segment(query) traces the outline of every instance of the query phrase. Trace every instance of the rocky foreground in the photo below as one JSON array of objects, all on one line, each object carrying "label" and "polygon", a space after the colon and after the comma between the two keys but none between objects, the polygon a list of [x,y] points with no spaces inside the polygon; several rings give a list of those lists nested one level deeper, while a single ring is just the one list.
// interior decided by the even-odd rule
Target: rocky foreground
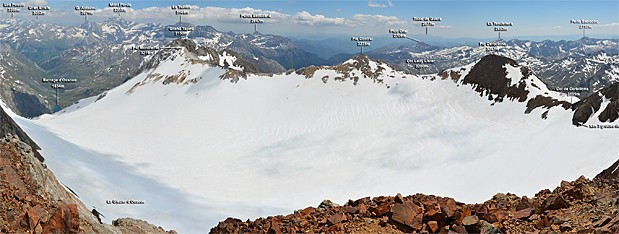
[{"label": "rocky foreground", "polygon": [[176,233],[172,231],[167,232],[162,228],[143,221],[126,218],[115,220],[112,225],[100,223],[87,207],[71,192],[70,188],[64,186],[57,180],[51,171],[47,169],[44,163],[44,157],[37,152],[39,148],[5,112],[0,106],[0,233]]},{"label": "rocky foreground", "polygon": [[325,200],[318,208],[310,207],[300,210],[288,215],[262,218],[252,221],[242,221],[238,219],[228,218],[211,229],[211,233],[426,233],[619,233],[619,160],[609,168],[598,175],[592,180],[582,177],[573,182],[561,181],[560,186],[552,190],[546,189],[539,192],[532,198],[517,196],[513,194],[497,194],[491,199],[481,204],[465,204],[450,198],[418,194],[405,197],[399,194],[393,197],[369,197],[349,201],[341,206]]}]

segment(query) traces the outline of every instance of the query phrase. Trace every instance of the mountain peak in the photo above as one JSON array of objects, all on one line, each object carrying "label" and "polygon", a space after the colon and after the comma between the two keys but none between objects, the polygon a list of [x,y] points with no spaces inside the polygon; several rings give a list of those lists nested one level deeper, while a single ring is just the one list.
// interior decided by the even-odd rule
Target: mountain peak
[{"label": "mountain peak", "polygon": [[500,103],[506,97],[512,99],[516,99],[521,102],[525,101],[529,92],[526,90],[524,85],[519,84],[520,79],[527,74],[522,74],[526,71],[520,68],[516,61],[509,58],[497,55],[486,55],[479,62],[475,64],[467,75],[463,78],[463,84],[470,84],[474,86],[476,91],[481,93],[485,93],[492,99]]},{"label": "mountain peak", "polygon": [[190,51],[195,51],[195,50],[197,46],[195,42],[193,40],[184,38],[178,38],[180,39],[175,39],[167,45],[170,47],[183,47],[189,50]]},{"label": "mountain peak", "polygon": [[619,119],[619,81],[609,86],[594,93],[588,97],[578,102],[573,105],[574,115],[572,120],[574,125],[580,126],[588,123],[593,124],[597,123],[614,122]]}]

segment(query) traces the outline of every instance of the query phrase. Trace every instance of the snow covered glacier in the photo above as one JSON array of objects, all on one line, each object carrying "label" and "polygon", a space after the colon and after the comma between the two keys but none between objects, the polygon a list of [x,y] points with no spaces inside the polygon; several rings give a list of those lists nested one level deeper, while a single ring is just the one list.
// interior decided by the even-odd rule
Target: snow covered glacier
[{"label": "snow covered glacier", "polygon": [[[200,61],[214,56],[199,56],[183,48],[131,80],[99,97],[85,99],[59,113],[31,120],[16,117],[19,124],[41,147],[48,165],[61,181],[78,193],[86,205],[96,206],[107,218],[106,222],[125,216],[143,219],[183,233],[205,232],[229,215],[244,219],[290,212],[294,209],[317,205],[325,198],[339,203],[366,196],[424,193],[452,197],[463,202],[481,202],[500,192],[531,196],[541,189],[554,187],[558,181],[575,179],[581,175],[591,177],[615,161],[619,152],[619,134],[614,130],[588,129],[571,125],[571,111],[560,108],[550,108],[547,119],[541,119],[542,108],[524,115],[525,103],[514,101],[494,103],[473,90],[470,86],[434,75],[423,78],[398,72],[379,62],[369,61],[364,67],[347,71],[359,80],[338,79],[337,67],[315,68],[311,74],[248,75],[237,82],[219,78],[231,69],[243,69],[229,54],[220,55],[219,66]],[[560,94],[549,91],[533,76],[528,84],[537,82],[538,92],[562,98]],[[136,200],[145,203],[132,205],[105,204],[111,200]],[[506,67],[512,79],[520,79],[517,69]],[[357,66],[360,60],[351,59],[344,64]],[[457,69],[466,73],[474,64]],[[369,78],[363,69],[377,76]]]}]

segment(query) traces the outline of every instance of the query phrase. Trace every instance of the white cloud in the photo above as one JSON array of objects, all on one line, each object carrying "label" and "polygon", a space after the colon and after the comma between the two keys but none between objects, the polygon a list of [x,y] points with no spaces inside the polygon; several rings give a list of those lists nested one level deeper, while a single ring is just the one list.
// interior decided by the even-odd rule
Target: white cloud
[{"label": "white cloud", "polygon": [[394,6],[393,2],[390,0],[386,0],[386,3],[379,3],[375,0],[369,0],[368,5],[369,7],[373,7],[382,8],[390,7]]},{"label": "white cloud", "polygon": [[395,16],[374,15],[360,14],[354,14],[351,19],[355,22],[355,25],[386,25],[390,26],[399,25],[405,25],[408,23],[404,20],[402,20]]},{"label": "white cloud", "polygon": [[614,22],[612,23],[602,24],[595,26],[598,27],[619,27],[619,22]]},{"label": "white cloud", "polygon": [[554,26],[553,29],[560,29],[563,27],[561,26]]},{"label": "white cloud", "polygon": [[306,11],[296,13],[294,16],[291,17],[292,22],[297,24],[314,26],[317,25],[351,25],[351,21],[343,18],[332,18],[326,17],[323,15],[313,15]]},{"label": "white cloud", "polygon": [[[226,23],[237,24],[247,24],[247,19],[240,19],[240,14],[268,14],[272,17],[264,20],[270,24],[280,23],[279,24],[314,26],[346,26],[375,25],[385,25],[389,26],[396,25],[405,25],[406,21],[393,16],[358,14],[354,15],[350,18],[330,17],[319,14],[312,14],[306,11],[301,11],[291,15],[275,11],[269,11],[251,8],[236,8],[204,7],[192,6],[189,15],[182,17],[195,21],[199,24]],[[178,18],[170,8],[154,7],[139,9],[140,10],[128,9],[121,17],[133,20],[153,20],[168,21]],[[114,17],[118,15],[108,8],[97,10],[96,15],[100,17]]]},{"label": "white cloud", "polygon": [[22,2],[27,6],[47,6],[49,5],[47,0],[27,0]]}]

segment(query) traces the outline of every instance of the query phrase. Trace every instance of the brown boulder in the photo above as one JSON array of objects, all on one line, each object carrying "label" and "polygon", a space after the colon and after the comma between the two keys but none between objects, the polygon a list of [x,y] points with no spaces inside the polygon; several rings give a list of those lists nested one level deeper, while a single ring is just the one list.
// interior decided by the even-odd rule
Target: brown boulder
[{"label": "brown boulder", "polygon": [[442,213],[445,214],[446,218],[450,218],[454,216],[457,209],[458,208],[456,203],[454,199],[450,198],[449,198],[439,202],[439,203]]},{"label": "brown boulder", "polygon": [[344,225],[342,223],[338,223],[338,224],[331,226],[327,229],[327,232],[331,233],[335,232],[339,232],[344,231]]},{"label": "brown boulder", "polygon": [[438,222],[436,221],[428,221],[428,223],[427,224],[430,229],[431,232],[437,232],[438,228],[439,230]]},{"label": "brown boulder", "polygon": [[327,218],[327,222],[329,225],[333,225],[338,224],[345,220],[347,220],[347,218],[344,214],[340,213],[337,213],[332,215]]},{"label": "brown boulder", "polygon": [[73,204],[69,204],[67,205],[61,205],[52,216],[45,225],[43,233],[79,233],[79,215],[77,205]]},{"label": "brown boulder", "polygon": [[357,200],[352,203],[353,206],[358,206],[362,204],[367,204],[371,202],[371,201],[370,197],[364,197],[366,198],[362,198]]},{"label": "brown boulder", "polygon": [[359,210],[359,208],[351,206],[344,206],[343,209],[346,213],[352,214],[356,214]]},{"label": "brown boulder", "polygon": [[428,200],[423,203],[424,207],[425,215],[429,220],[434,220],[439,221],[443,219],[444,218],[444,214],[443,214],[439,205],[436,201],[437,200]]},{"label": "brown boulder", "polygon": [[371,208],[371,212],[373,212],[376,217],[381,217],[388,214],[389,213],[391,209],[390,208],[390,204],[386,203],[377,207]]},{"label": "brown boulder", "polygon": [[399,223],[409,227],[420,231],[423,223],[423,212],[421,208],[415,204],[411,202],[405,202],[401,204],[398,203],[393,206],[392,212],[393,214],[391,218],[395,221]]},{"label": "brown boulder", "polygon": [[34,229],[40,221],[43,214],[41,209],[37,209],[36,207],[31,207],[26,213],[25,217],[29,226],[30,230],[34,230]]},{"label": "brown boulder", "polygon": [[272,221],[269,229],[269,233],[273,233],[278,234],[282,233],[280,225],[276,221]]},{"label": "brown boulder", "polygon": [[367,212],[367,205],[365,204],[360,204],[356,207],[358,207],[358,213],[361,214],[366,214]]},{"label": "brown boulder", "polygon": [[562,197],[564,196],[552,194],[543,202],[542,207],[543,210],[557,210],[565,208],[567,208],[570,206],[568,202]]},{"label": "brown boulder", "polygon": [[404,202],[404,198],[403,198],[402,194],[398,193],[395,197],[395,202],[398,203],[402,203]]},{"label": "brown boulder", "polygon": [[457,210],[454,216],[455,219],[460,223],[462,223],[463,219],[467,217],[472,215],[472,210],[470,206],[465,205],[464,207],[463,205],[461,210]]},{"label": "brown boulder", "polygon": [[311,214],[317,209],[313,207],[309,207],[299,211],[299,214],[303,217],[309,216]]},{"label": "brown boulder", "polygon": [[477,216],[473,215],[472,216],[468,216],[463,219],[462,222],[463,225],[468,226],[474,225],[478,224],[479,220],[479,218]]},{"label": "brown boulder", "polygon": [[515,219],[525,220],[529,218],[532,214],[533,212],[533,208],[526,208],[512,213],[512,217]]},{"label": "brown boulder", "polygon": [[462,221],[462,224],[468,232],[475,233],[479,233],[480,231],[480,222],[479,218],[475,215],[465,217]]}]

